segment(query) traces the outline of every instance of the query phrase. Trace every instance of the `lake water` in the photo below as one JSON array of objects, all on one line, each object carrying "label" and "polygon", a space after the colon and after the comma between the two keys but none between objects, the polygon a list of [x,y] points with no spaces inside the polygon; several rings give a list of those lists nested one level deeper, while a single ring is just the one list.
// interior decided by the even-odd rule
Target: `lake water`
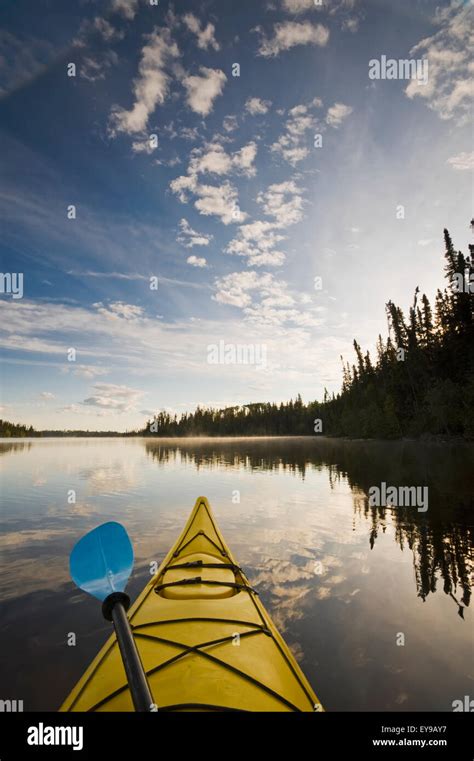
[{"label": "lake water", "polygon": [[[100,605],[75,589],[69,578],[68,561],[71,548],[83,533],[105,521],[118,520],[126,526],[135,547],[136,565],[128,590],[133,599],[148,579],[150,563],[160,561],[180,533],[198,495],[207,495],[223,534],[297,658],[326,710],[452,710],[452,701],[474,695],[473,621],[470,597],[473,550],[473,497],[474,445],[406,442],[348,441],[310,438],[244,439],[60,439],[4,440],[0,442],[1,500],[0,529],[0,675],[1,699],[24,700],[24,710],[56,710],[108,635],[110,626],[101,618]],[[367,490],[382,483],[398,486],[428,486],[429,506],[425,513],[415,507],[369,508]],[[68,646],[69,633],[76,633],[76,646]]]}]

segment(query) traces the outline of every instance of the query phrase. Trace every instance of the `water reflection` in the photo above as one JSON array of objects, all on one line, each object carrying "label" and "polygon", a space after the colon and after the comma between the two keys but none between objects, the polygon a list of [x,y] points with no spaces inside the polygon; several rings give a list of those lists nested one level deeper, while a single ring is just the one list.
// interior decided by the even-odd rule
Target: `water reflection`
[{"label": "water reflection", "polygon": [[[0,650],[10,653],[0,672],[5,695],[25,699],[25,710],[56,709],[103,642],[108,631],[94,603],[75,589],[69,578],[69,553],[80,535],[108,519],[124,522],[135,546],[136,566],[128,591],[134,599],[149,578],[150,561],[160,562],[180,532],[199,493],[208,496],[224,535],[328,710],[451,710],[452,701],[470,692],[473,680],[469,565],[472,561],[472,486],[473,446],[403,442],[359,442],[311,438],[271,439],[171,439],[53,439],[0,442],[1,500],[0,527]],[[429,510],[423,514],[412,508],[394,509],[369,507],[367,496],[370,487],[384,482],[397,486],[429,486]],[[67,647],[68,632],[77,632],[77,647]],[[407,647],[396,646],[398,632],[406,633]]]},{"label": "water reflection", "polygon": [[25,442],[8,442],[2,441],[0,444],[0,456],[10,453],[27,451],[30,450],[33,444],[31,441]]},{"label": "water reflection", "polygon": [[[253,471],[283,471],[305,479],[308,471],[326,469],[332,490],[345,479],[351,487],[355,512],[370,521],[369,545],[373,548],[379,534],[385,532],[388,522],[394,526],[396,543],[403,549],[412,551],[417,595],[424,600],[435,592],[441,578],[444,592],[451,597],[461,618],[470,601],[472,580],[474,492],[473,488],[474,446],[460,444],[405,442],[353,441],[305,438],[231,439],[145,440],[146,453],[160,466],[175,463],[194,465],[196,469],[231,468]],[[412,507],[390,508],[369,506],[368,493],[370,487],[383,482],[396,486],[426,485],[429,491],[429,509],[424,514]],[[290,574],[298,573],[294,565]]]}]

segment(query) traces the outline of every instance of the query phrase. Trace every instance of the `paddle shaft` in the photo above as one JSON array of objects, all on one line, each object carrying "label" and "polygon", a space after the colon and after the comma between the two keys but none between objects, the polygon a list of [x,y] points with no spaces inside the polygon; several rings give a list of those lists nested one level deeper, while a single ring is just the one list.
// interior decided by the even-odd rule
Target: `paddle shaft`
[{"label": "paddle shaft", "polygon": [[149,712],[156,709],[143,666],[135,642],[124,606],[121,602],[116,602],[111,610],[111,614],[127,678],[129,685],[134,707],[137,712]]}]

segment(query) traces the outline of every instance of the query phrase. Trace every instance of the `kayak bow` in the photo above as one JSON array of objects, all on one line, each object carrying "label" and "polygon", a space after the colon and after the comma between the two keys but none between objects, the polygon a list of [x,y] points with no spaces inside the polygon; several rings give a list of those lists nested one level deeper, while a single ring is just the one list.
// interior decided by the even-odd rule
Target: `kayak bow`
[{"label": "kayak bow", "polygon": [[[242,570],[236,563],[217,526],[207,499],[200,496],[180,537],[129,611],[129,620],[155,703],[159,710],[183,710],[306,711],[323,710],[315,694]],[[63,704],[60,711],[133,711],[133,705],[115,634],[110,637]]]}]

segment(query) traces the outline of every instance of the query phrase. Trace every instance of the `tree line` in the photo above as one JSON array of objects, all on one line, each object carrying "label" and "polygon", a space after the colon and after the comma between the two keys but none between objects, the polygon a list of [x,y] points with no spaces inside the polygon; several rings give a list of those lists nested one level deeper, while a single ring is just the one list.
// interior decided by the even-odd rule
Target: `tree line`
[{"label": "tree line", "polygon": [[[14,438],[37,437],[116,437],[130,435],[115,431],[108,431],[70,430],[45,430],[39,431],[30,426],[20,424],[16,424],[9,421],[0,419],[0,438]],[[136,431],[131,435],[137,435]]]},{"label": "tree line", "polygon": [[18,438],[22,438],[39,435],[34,430],[32,426],[28,426],[20,424],[13,423],[6,420],[0,419],[0,437],[5,438],[9,438],[13,437]]},{"label": "tree line", "polygon": [[455,250],[449,232],[444,229],[446,287],[437,290],[434,310],[426,294],[420,295],[418,286],[407,315],[390,300],[386,305],[388,335],[385,339],[379,334],[374,358],[354,340],[355,359],[352,365],[341,357],[343,373],[341,392],[331,395],[325,390],[323,400],[304,404],[299,394],[295,400],[279,404],[264,402],[220,409],[199,407],[193,412],[176,416],[162,410],[150,420],[141,434],[163,436],[211,436],[303,435],[318,434],[356,438],[385,438],[418,437],[425,434],[474,438],[474,245],[469,246],[470,256]]}]

